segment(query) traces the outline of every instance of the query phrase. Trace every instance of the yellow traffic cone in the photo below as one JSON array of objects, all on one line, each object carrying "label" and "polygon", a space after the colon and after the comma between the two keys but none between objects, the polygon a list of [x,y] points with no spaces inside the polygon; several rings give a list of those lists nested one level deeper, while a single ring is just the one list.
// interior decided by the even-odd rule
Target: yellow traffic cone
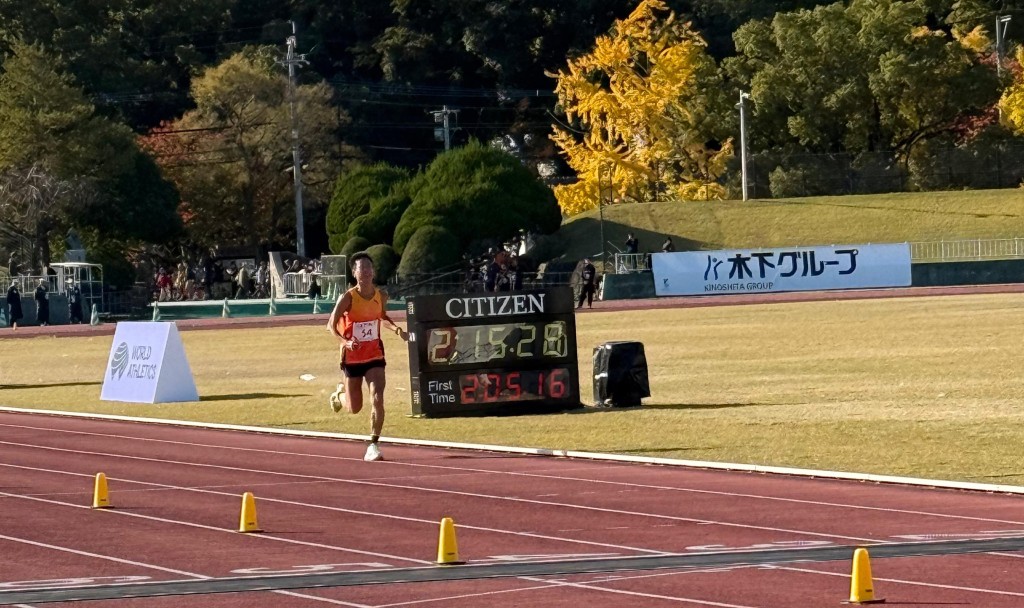
[{"label": "yellow traffic cone", "polygon": [[446,517],[441,520],[437,558],[437,563],[441,565],[454,565],[463,564],[466,562],[460,561],[455,531],[455,527],[452,518]]},{"label": "yellow traffic cone", "polygon": [[258,525],[256,511],[254,495],[250,492],[245,492],[242,496],[242,502],[239,528],[238,532],[245,533],[262,532]]},{"label": "yellow traffic cone", "polygon": [[866,548],[861,547],[856,549],[854,553],[851,579],[850,596],[849,600],[843,603],[858,604],[884,603],[885,599],[875,599],[869,554]]},{"label": "yellow traffic cone", "polygon": [[111,508],[112,506],[109,500],[107,480],[104,473],[101,472],[96,474],[94,488],[94,498],[92,508],[96,509]]}]

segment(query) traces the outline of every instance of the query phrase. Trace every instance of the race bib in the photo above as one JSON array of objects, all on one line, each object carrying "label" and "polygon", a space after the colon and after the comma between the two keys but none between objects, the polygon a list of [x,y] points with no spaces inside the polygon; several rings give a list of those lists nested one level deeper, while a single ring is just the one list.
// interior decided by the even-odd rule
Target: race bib
[{"label": "race bib", "polygon": [[353,338],[358,341],[370,341],[379,339],[379,322],[376,320],[371,321],[357,322],[353,324]]}]

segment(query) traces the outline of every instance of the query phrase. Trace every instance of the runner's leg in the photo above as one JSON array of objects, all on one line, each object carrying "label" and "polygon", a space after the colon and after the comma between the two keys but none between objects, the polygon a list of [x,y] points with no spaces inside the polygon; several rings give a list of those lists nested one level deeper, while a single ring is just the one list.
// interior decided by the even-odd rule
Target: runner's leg
[{"label": "runner's leg", "polygon": [[366,378],[368,383],[372,406],[371,421],[371,431],[374,438],[379,437],[382,430],[385,416],[384,403],[384,391],[386,384],[385,367],[376,367],[369,369],[366,373]]}]

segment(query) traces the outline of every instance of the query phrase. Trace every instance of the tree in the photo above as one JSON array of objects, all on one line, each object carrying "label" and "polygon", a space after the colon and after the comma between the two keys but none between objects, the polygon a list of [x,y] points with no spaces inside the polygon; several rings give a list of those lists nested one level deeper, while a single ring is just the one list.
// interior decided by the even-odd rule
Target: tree
[{"label": "tree", "polygon": [[[183,216],[192,239],[198,243],[257,247],[263,244],[278,245],[294,243],[295,227],[291,149],[291,130],[287,97],[288,81],[274,62],[273,48],[247,48],[194,79],[191,92],[197,107],[179,119],[151,132],[145,141],[181,194]],[[330,105],[331,91],[324,83],[298,86],[295,92],[299,117],[305,191],[304,203],[310,208],[321,208],[328,198],[329,178],[337,165],[339,112]]]},{"label": "tree", "polygon": [[409,241],[403,253],[397,270],[399,275],[403,277],[411,277],[421,273],[431,273],[436,272],[440,269],[447,269],[461,260],[459,254],[461,250],[458,237],[450,231],[440,226],[430,225],[417,230]]},{"label": "tree", "polygon": [[951,131],[963,117],[981,112],[995,102],[997,86],[992,68],[984,63],[985,53],[979,53],[979,30],[943,24],[950,3],[927,0],[853,0],[847,5],[841,3],[775,15],[771,21],[752,21],[739,28],[734,37],[739,55],[725,62],[731,76],[748,87],[754,100],[752,149],[774,148],[853,153],[894,149],[906,158],[917,141]]},{"label": "tree", "polygon": [[1024,64],[1024,47],[1018,47],[1015,56],[1017,67],[1014,74],[1013,81],[1004,91],[998,105],[1002,115],[1002,121],[1015,135],[1024,135],[1024,72],[1020,69]]},{"label": "tree", "polygon": [[412,201],[395,228],[394,248],[404,255],[405,247],[419,230],[429,226],[442,227],[452,234],[458,243],[457,255],[470,248],[472,244],[491,240],[500,242],[509,240],[521,230],[550,234],[559,228],[561,217],[554,196],[532,173],[507,153],[475,142],[439,155],[425,170],[418,186],[412,194]]},{"label": "tree", "polygon": [[642,201],[666,198],[720,198],[726,190],[717,183],[732,152],[730,141],[718,146],[707,142],[714,137],[709,118],[722,102],[715,94],[721,89],[714,63],[705,52],[703,39],[686,24],[678,22],[661,0],[643,0],[628,18],[616,22],[609,35],[598,37],[592,52],[570,61],[567,70],[558,72],[556,90],[561,108],[574,127],[555,125],[553,139],[580,180],[575,184],[558,186],[555,192],[563,212],[570,215],[597,206],[601,179],[610,179],[615,200]]},{"label": "tree", "polygon": [[233,0],[177,0],[170,2],[155,0],[105,0],[99,3],[88,0],[0,0],[0,51],[9,49],[8,41],[19,39],[44,46],[63,59],[85,91],[94,98],[103,115],[125,119],[134,127],[149,127],[184,110],[188,104],[186,92],[191,72],[210,61],[222,36],[226,35]]},{"label": "tree", "polygon": [[79,204],[96,194],[82,180],[72,181],[63,180],[48,173],[38,164],[25,169],[10,169],[0,175],[0,217],[7,234],[14,236],[19,242],[29,244],[30,257],[27,261],[32,269],[37,272],[51,261],[51,237],[64,234],[68,227],[71,210],[75,204]]},{"label": "tree", "polygon": [[[355,236],[367,236],[352,232],[353,224],[360,217],[366,215],[384,199],[388,196],[396,185],[408,179],[409,173],[405,170],[382,163],[371,165],[356,165],[343,172],[334,183],[334,189],[327,215],[327,231],[332,251],[338,252],[347,240]],[[370,238],[371,242],[376,243],[385,242]]]},{"label": "tree", "polygon": [[[90,245],[111,239],[126,242],[137,240],[158,242],[174,237],[181,225],[174,211],[178,201],[176,192],[160,175],[151,159],[142,154],[129,128],[98,115],[57,58],[49,54],[40,46],[15,41],[0,76],[0,171],[7,172],[7,183],[12,192],[25,188],[36,188],[49,193],[36,201],[49,200],[54,204],[38,220],[49,229],[35,236],[49,238],[59,228],[75,228]],[[45,253],[43,263],[49,263]]]}]

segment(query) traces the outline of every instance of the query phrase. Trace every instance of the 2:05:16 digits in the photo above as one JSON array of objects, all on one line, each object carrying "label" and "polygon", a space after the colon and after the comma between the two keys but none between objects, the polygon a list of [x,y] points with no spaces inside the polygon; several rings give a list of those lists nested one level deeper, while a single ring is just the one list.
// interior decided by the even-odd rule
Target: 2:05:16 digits
[{"label": "2:05:16 digits", "polygon": [[535,360],[540,358],[565,357],[568,353],[568,339],[565,320],[542,323],[498,324],[456,327],[443,327],[430,329],[427,342],[427,358],[431,365],[453,365],[515,360]]},{"label": "2:05:16 digits", "polygon": [[559,400],[572,398],[571,377],[567,368],[555,368],[547,370],[540,370],[505,372],[467,373],[459,376],[460,403],[465,404],[539,400]]}]

